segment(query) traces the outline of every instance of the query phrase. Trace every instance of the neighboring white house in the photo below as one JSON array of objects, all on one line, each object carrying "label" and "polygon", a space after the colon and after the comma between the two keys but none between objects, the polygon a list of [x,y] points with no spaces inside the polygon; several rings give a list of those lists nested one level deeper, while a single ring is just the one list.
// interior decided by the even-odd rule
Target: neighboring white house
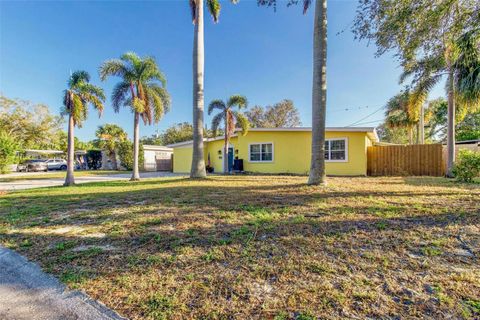
[{"label": "neighboring white house", "polygon": [[172,171],[172,165],[173,149],[164,146],[152,145],[143,145],[144,153],[144,171]]}]

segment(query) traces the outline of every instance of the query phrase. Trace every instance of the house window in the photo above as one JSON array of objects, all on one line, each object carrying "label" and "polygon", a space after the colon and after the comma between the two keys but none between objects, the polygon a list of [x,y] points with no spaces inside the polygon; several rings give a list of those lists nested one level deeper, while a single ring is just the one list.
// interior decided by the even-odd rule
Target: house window
[{"label": "house window", "polygon": [[273,160],[273,144],[271,143],[259,143],[257,144],[250,144],[249,149],[249,158],[250,162],[272,162]]},{"label": "house window", "polygon": [[330,139],[325,141],[325,160],[329,161],[346,162],[347,160],[347,141],[346,137],[341,139]]}]

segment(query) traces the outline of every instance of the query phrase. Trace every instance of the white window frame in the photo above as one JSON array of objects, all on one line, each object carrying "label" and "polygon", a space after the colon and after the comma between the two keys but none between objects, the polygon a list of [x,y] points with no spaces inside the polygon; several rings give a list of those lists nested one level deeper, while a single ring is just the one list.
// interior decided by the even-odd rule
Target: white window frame
[{"label": "white window frame", "polygon": [[[258,142],[254,143],[250,143],[248,146],[248,162],[255,163],[270,163],[274,162],[274,153],[275,155],[274,148],[274,143],[272,142]],[[261,149],[261,145],[264,145],[262,144],[268,145],[266,144],[271,144],[272,146],[272,160],[261,160],[261,154],[262,156]],[[260,145],[260,160],[251,160],[251,146],[254,145]]]},{"label": "white window frame", "polygon": [[[348,162],[348,148],[349,150],[348,141],[348,137],[341,137],[337,138],[333,138],[325,139],[325,142],[329,141],[329,151],[328,149],[329,155],[329,159],[325,159],[325,162],[330,162],[334,163],[337,162],[342,163]],[[338,140],[343,140],[345,143],[345,159],[343,160],[330,160],[331,158],[331,152],[330,145],[330,141],[335,141]]]}]

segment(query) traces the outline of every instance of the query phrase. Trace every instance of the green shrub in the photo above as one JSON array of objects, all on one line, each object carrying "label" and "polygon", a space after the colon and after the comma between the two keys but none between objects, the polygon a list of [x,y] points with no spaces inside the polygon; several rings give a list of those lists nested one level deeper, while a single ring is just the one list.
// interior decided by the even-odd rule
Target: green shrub
[{"label": "green shrub", "polygon": [[0,132],[0,173],[6,173],[8,170],[8,166],[14,163],[15,157],[18,146],[14,139],[5,132]]},{"label": "green shrub", "polygon": [[[126,140],[124,141],[119,143],[117,148],[118,148],[117,152],[120,160],[121,165],[127,169],[128,170],[132,170],[133,168],[133,144],[130,140]],[[144,154],[143,147],[140,143],[139,156],[139,169],[141,170],[143,169],[144,159]]]},{"label": "green shrub", "polygon": [[474,178],[480,176],[480,152],[476,152],[469,150],[460,150],[457,161],[454,168],[453,172],[456,177],[459,181],[466,182],[472,182]]}]

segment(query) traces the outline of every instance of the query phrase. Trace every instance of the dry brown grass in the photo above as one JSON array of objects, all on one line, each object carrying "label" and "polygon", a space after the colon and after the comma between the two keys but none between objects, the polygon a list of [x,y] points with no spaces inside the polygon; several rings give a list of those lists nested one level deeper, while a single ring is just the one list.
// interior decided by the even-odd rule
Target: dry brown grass
[{"label": "dry brown grass", "polygon": [[81,289],[131,319],[238,319],[389,318],[480,318],[480,189],[478,185],[462,185],[439,178],[330,178],[328,188],[304,186],[306,177],[274,176],[218,176],[205,180],[192,181],[178,178],[147,180],[138,183],[116,182],[83,185],[72,188],[50,188],[11,193],[0,197],[0,241],[36,261],[47,271],[59,277],[70,286]]}]

